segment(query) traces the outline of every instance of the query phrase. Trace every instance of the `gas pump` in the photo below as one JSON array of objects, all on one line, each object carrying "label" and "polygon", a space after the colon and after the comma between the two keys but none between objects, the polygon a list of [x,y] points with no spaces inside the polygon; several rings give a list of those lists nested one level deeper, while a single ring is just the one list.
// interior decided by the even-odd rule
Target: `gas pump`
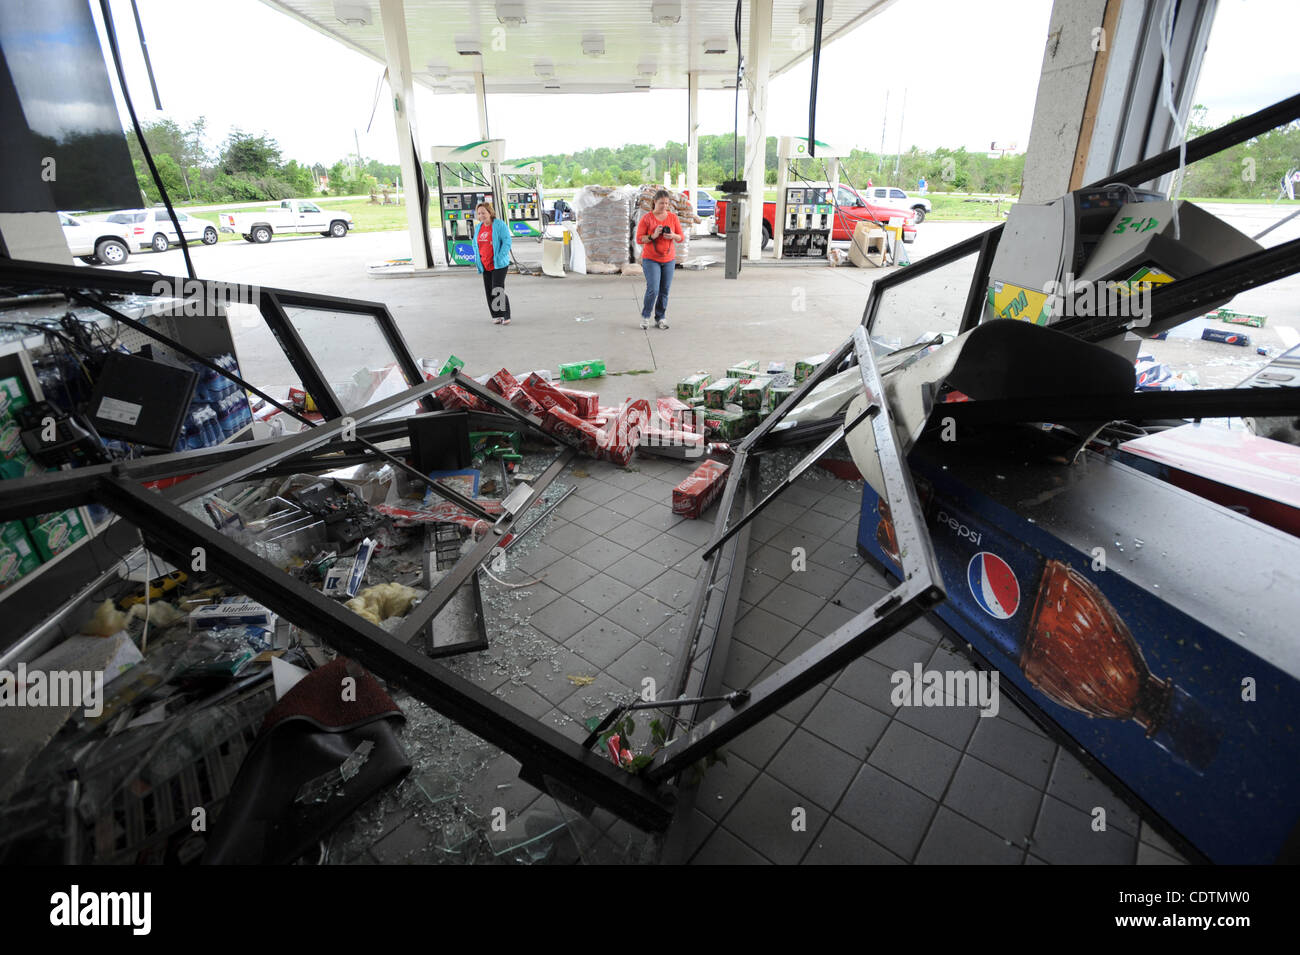
[{"label": "gas pump", "polygon": [[505,140],[487,140],[459,146],[433,146],[430,159],[436,164],[439,195],[440,221],[444,238],[446,256],[449,267],[474,265],[475,209],[480,202],[489,202],[500,218],[506,212],[496,198],[504,192],[500,189],[500,167],[503,161]]},{"label": "gas pump", "polygon": [[[839,177],[839,158],[846,152],[816,140],[816,157],[809,157],[807,137],[779,137],[778,153],[777,205],[774,226],[775,257],[826,257],[832,235],[835,207],[834,199]],[[792,183],[790,173],[796,160],[809,158],[826,159],[829,163],[829,183],[808,184],[796,176]]]},{"label": "gas pump", "polygon": [[542,165],[540,161],[519,163],[506,163],[499,168],[506,199],[505,206],[500,214],[505,218],[513,236],[520,237],[537,237],[540,241],[545,229],[545,218],[543,208]]}]

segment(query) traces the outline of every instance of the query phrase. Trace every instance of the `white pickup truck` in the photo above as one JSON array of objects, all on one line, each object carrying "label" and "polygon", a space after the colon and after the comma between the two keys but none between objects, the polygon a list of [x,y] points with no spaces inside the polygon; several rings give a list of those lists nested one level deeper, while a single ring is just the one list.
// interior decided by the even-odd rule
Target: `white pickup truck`
[{"label": "white pickup truck", "polygon": [[317,234],[325,236],[343,237],[355,226],[349,213],[339,210],[322,210],[316,203],[306,200],[290,199],[281,201],[279,206],[248,213],[219,213],[218,226],[221,231],[239,234],[248,242],[267,243],[275,234]]}]

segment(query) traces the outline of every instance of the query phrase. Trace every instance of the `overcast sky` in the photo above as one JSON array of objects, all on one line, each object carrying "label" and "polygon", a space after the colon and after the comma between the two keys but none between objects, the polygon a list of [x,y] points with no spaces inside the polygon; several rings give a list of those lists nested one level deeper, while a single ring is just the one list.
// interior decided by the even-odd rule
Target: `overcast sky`
[{"label": "overcast sky", "polygon": [[[183,124],[206,115],[214,148],[232,126],[278,138],[285,158],[329,164],[354,151],[354,130],[364,156],[396,163],[395,135],[385,101],[368,133],[376,83],[384,68],[255,0],[137,0],[163,104],[162,115],[153,108],[128,0],[112,0],[134,100],[142,122],[167,116]],[[901,0],[822,52],[817,138],[847,147],[879,149],[884,122],[886,151],[902,148],[947,146],[983,150],[993,141],[1027,146],[1051,5],[1050,0]],[[491,135],[505,139],[511,159],[633,142],[658,144],[686,139],[686,91],[655,91],[640,94],[488,96]],[[1295,54],[1298,4],[1293,0],[1221,0],[1196,99],[1208,107],[1212,123],[1252,111],[1300,90]],[[462,143],[479,138],[473,96],[416,93],[421,146]],[[808,62],[771,83],[768,134],[807,134]],[[701,92],[701,133],[718,134],[732,130],[732,93]],[[871,90],[862,90],[866,65],[873,66]]]}]

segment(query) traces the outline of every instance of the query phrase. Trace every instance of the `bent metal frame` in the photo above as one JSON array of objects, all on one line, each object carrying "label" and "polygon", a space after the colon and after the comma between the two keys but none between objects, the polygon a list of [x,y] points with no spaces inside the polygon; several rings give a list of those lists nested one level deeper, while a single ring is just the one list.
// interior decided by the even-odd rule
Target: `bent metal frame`
[{"label": "bent metal frame", "polygon": [[[97,502],[140,529],[150,547],[186,562],[195,546],[204,547],[209,570],[384,678],[400,683],[428,705],[519,760],[526,778],[550,777],[592,802],[648,830],[665,830],[672,819],[673,801],[665,787],[683,768],[718,748],[912,620],[943,597],[938,573],[908,473],[900,457],[865,334],[840,350],[857,352],[864,386],[875,399],[870,416],[901,541],[906,539],[909,576],[896,590],[758,686],[723,717],[672,742],[641,775],[630,773],[439,664],[409,644],[474,573],[577,453],[566,446],[534,484],[522,506],[504,513],[390,635],[185,511],[181,505],[221,487],[287,467],[335,467],[343,460],[381,460],[372,442],[400,436],[405,421],[377,420],[414,402],[436,410],[432,392],[451,382],[467,389],[523,429],[555,441],[536,419],[457,371],[425,382],[389,312],[380,304],[242,285],[179,279],[0,259],[0,283],[15,288],[56,289],[121,320],[121,312],[85,295],[90,291],[168,297],[158,289],[181,289],[215,302],[224,294],[255,303],[290,360],[326,416],[324,421],[297,434],[194,452],[173,453],[7,481],[0,485],[0,521]],[[303,340],[286,317],[284,305],[368,316],[375,320],[411,387],[401,393],[346,414]],[[726,514],[735,498],[747,454],[742,447],[727,486]],[[162,492],[145,487],[144,482],[188,476]],[[717,544],[736,544],[721,522]],[[158,332],[138,326],[165,345],[178,345]],[[821,377],[815,375],[794,398],[801,398]]]}]

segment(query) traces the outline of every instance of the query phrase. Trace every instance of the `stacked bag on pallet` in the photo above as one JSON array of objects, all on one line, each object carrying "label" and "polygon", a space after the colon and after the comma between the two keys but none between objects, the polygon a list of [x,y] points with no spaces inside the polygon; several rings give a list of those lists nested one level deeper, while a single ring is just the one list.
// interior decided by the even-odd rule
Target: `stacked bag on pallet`
[{"label": "stacked bag on pallet", "polygon": [[578,232],[585,250],[588,272],[612,272],[630,261],[633,188],[627,187],[585,186],[579,190],[572,203]]},{"label": "stacked bag on pallet", "polygon": [[[668,190],[670,197],[669,210],[676,214],[683,228],[684,241],[677,246],[676,259],[679,264],[689,257],[690,237],[693,225],[702,221],[696,212],[690,198],[681,192]],[[635,223],[647,212],[652,212],[654,195],[663,187],[651,184],[641,186],[637,191],[632,215]]]}]

